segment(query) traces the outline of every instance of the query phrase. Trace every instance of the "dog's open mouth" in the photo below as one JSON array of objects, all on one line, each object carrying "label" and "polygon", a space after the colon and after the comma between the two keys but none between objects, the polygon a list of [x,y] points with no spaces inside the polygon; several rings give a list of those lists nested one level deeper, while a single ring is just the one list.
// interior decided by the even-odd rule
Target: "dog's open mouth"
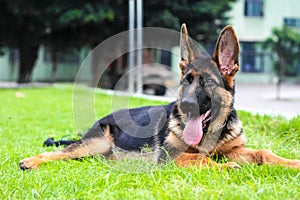
[{"label": "dog's open mouth", "polygon": [[189,113],[187,122],[183,131],[183,138],[186,144],[193,146],[199,144],[203,136],[203,129],[206,127],[212,116],[211,114],[211,110],[209,110],[206,112],[196,117],[192,117]]}]

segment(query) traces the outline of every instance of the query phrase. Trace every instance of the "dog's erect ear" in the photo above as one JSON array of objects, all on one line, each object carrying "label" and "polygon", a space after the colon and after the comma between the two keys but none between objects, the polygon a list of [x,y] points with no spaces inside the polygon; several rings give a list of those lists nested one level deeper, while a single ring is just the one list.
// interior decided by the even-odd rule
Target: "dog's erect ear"
[{"label": "dog's erect ear", "polygon": [[189,38],[187,28],[185,24],[182,24],[181,28],[180,41],[180,47],[181,55],[180,68],[183,76],[184,73],[185,75],[185,70],[186,70],[189,63],[194,60],[200,57],[200,53],[193,41]]},{"label": "dog's erect ear", "polygon": [[236,73],[239,69],[238,61],[239,59],[239,43],[236,35],[234,29],[230,26],[226,26],[221,32],[217,41],[215,49],[213,55],[212,59],[217,63],[219,70],[229,86],[233,88],[234,82],[234,77]]}]

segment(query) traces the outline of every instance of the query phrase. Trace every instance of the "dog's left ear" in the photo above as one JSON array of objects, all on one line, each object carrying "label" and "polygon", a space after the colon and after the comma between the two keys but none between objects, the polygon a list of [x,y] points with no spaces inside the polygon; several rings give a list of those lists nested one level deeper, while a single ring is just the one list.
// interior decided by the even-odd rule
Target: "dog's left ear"
[{"label": "dog's left ear", "polygon": [[179,64],[183,76],[186,72],[186,70],[189,64],[194,60],[200,57],[201,55],[197,47],[193,41],[189,38],[187,29],[186,24],[182,24],[181,29],[180,40],[180,44],[181,60]]},{"label": "dog's left ear", "polygon": [[227,83],[232,89],[234,85],[234,77],[236,73],[239,69],[239,62],[238,64],[239,56],[239,50],[240,52],[239,43],[236,34],[234,30],[231,26],[226,26],[221,32],[217,41],[215,49],[213,55],[212,59],[217,63],[219,70]]}]

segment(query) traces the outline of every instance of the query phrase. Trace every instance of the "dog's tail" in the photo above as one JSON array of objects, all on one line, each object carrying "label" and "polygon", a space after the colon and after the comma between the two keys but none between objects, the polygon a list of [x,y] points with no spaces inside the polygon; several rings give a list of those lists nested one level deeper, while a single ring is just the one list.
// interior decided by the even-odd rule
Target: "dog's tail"
[{"label": "dog's tail", "polygon": [[78,140],[62,140],[54,141],[54,138],[51,137],[44,141],[43,146],[49,147],[50,146],[57,146],[55,147],[62,146],[67,146],[71,144],[75,143],[81,140],[84,140],[94,138],[100,138],[104,136],[103,132],[107,131],[111,130],[110,129],[109,125],[103,125],[98,122],[97,122],[84,134],[83,138],[82,138]]},{"label": "dog's tail", "polygon": [[56,146],[56,147],[64,145],[65,146],[67,146],[74,143],[78,141],[79,140],[62,140],[54,141],[54,138],[48,138],[48,139],[44,141],[43,146],[49,147],[50,146]]}]

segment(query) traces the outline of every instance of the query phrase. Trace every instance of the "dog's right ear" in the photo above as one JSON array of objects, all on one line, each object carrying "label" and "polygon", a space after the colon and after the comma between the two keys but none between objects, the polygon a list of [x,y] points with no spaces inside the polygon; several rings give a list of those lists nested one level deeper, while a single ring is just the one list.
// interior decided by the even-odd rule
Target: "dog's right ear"
[{"label": "dog's right ear", "polygon": [[193,41],[189,38],[187,28],[185,23],[183,23],[181,27],[180,42],[181,60],[179,64],[181,71],[181,72],[183,76],[186,72],[187,68],[191,61],[192,61],[200,57],[200,53]]}]

